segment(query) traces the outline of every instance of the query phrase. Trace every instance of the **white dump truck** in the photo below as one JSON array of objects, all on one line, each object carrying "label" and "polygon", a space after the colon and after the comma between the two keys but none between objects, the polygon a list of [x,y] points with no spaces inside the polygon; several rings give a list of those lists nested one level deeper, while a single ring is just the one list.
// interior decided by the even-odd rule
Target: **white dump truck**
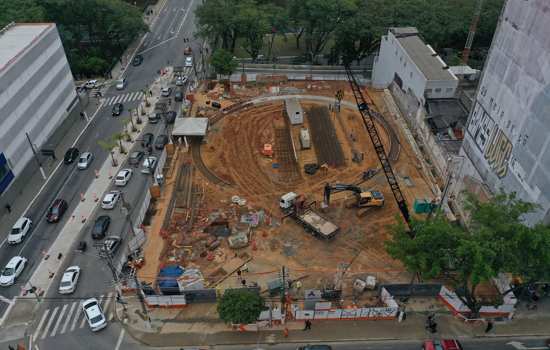
[{"label": "white dump truck", "polygon": [[325,218],[305,204],[305,198],[293,192],[289,192],[280,197],[280,207],[283,212],[294,219],[303,226],[306,231],[316,237],[327,239],[331,239],[339,232],[340,228],[335,224]]}]

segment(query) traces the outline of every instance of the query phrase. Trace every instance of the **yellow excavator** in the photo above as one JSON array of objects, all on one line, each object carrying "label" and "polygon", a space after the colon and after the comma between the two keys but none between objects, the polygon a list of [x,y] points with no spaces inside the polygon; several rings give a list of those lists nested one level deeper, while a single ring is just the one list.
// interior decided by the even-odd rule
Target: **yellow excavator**
[{"label": "yellow excavator", "polygon": [[362,216],[366,214],[368,210],[374,207],[383,207],[384,203],[384,197],[382,193],[376,190],[364,191],[359,186],[351,184],[337,184],[331,185],[327,183],[324,188],[324,203],[327,207],[330,203],[331,194],[345,191],[349,191],[353,192],[354,196],[353,200],[350,202],[346,202],[346,207],[355,207],[360,209],[357,214],[358,216]]}]

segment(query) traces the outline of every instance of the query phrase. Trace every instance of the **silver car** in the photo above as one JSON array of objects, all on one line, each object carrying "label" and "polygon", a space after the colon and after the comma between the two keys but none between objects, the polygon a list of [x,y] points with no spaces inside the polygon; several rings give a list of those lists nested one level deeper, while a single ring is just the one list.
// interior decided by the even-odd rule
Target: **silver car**
[{"label": "silver car", "polygon": [[81,170],[83,170],[87,169],[93,160],[93,154],[89,152],[83,152],[80,156],[77,164],[77,168]]}]

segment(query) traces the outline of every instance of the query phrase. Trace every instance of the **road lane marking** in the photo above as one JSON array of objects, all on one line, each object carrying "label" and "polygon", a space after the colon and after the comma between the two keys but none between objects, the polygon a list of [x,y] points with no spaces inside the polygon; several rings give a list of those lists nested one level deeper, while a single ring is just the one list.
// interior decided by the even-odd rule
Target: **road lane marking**
[{"label": "road lane marking", "polygon": [[68,313],[64,324],[60,332],[60,334],[64,334],[65,333],[68,326],[69,322],[70,321],[75,308],[79,303],[77,302],[73,302],[75,303],[72,303],[71,307]]},{"label": "road lane marking", "polygon": [[[71,325],[70,331],[73,331],[75,329],[76,325],[77,322],[82,311],[82,309],[79,304],[79,307],[78,305],[77,310],[75,316]],[[80,304],[79,301],[78,303]]]},{"label": "road lane marking", "polygon": [[50,309],[46,309],[33,335],[33,338],[36,342],[36,338],[37,339],[41,329],[49,313]]},{"label": "road lane marking", "polygon": [[114,350],[119,350],[123,340],[125,334],[125,330],[126,329],[122,328],[119,336]]},{"label": "road lane marking", "polygon": [[48,333],[48,331],[56,315],[59,308],[60,307],[55,307],[50,317],[41,337],[41,339],[45,339]]},{"label": "road lane marking", "polygon": [[177,38],[177,36],[175,36],[160,42],[159,43],[148,48],[144,50],[139,52],[139,54],[142,54],[160,46],[168,42]]},{"label": "road lane marking", "polygon": [[172,20],[169,26],[168,25],[168,29],[171,31],[169,32],[173,34],[172,30],[170,30],[172,27],[172,26],[177,19],[177,14],[178,9],[174,8],[174,11],[172,11],[177,13],[175,15],[174,15]]},{"label": "road lane marking", "polygon": [[179,36],[181,29],[186,20],[187,16],[189,13],[191,8],[192,8],[194,0],[191,0],[191,1],[188,8],[178,29],[178,33],[177,33],[176,37]]},{"label": "road lane marking", "polygon": [[106,298],[106,302],[103,307],[103,311],[104,313],[107,312],[109,306],[112,299],[112,293],[109,293]]},{"label": "road lane marking", "polygon": [[57,331],[61,323],[61,321],[65,312],[69,305],[70,304],[65,304],[61,310],[59,315],[58,315],[56,324],[55,324],[54,328],[50,334],[50,337],[52,337],[56,335],[57,333]]}]

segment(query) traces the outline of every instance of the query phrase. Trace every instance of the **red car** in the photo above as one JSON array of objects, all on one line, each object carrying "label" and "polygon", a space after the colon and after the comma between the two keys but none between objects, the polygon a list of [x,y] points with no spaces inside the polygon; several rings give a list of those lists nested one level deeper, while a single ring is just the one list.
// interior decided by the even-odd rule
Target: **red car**
[{"label": "red car", "polygon": [[422,350],[463,350],[463,349],[459,341],[452,339],[444,339],[440,340],[426,340],[423,345]]},{"label": "red car", "polygon": [[47,222],[52,223],[60,221],[61,218],[65,212],[68,208],[68,205],[66,201],[62,199],[56,199],[51,206],[48,211],[46,216],[47,220]]}]

